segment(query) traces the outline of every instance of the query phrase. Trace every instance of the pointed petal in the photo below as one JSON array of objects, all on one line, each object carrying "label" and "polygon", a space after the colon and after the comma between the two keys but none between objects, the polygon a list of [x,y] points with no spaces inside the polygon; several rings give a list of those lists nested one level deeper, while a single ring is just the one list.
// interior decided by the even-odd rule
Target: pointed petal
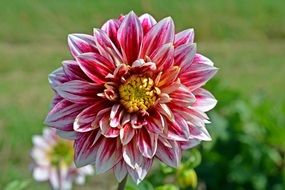
[{"label": "pointed petal", "polygon": [[92,83],[87,82],[78,80],[73,80],[60,85],[55,88],[56,92],[62,97],[65,99],[75,103],[89,103],[98,100],[98,98],[96,95],[97,93],[101,91],[102,87],[103,86]]},{"label": "pointed petal", "polygon": [[106,23],[105,22],[101,28],[102,30],[106,32],[106,33],[117,48],[121,47],[120,46],[119,43],[117,39],[117,32],[119,28],[120,23],[121,22],[116,19],[112,19],[108,20]]},{"label": "pointed petal", "polygon": [[193,107],[201,111],[206,112],[210,110],[216,106],[217,102],[217,101],[213,95],[208,91],[204,89],[200,88],[197,89],[193,91],[193,93],[195,96],[196,100],[192,106]]},{"label": "pointed petal", "polygon": [[156,24],[148,31],[144,37],[140,54],[140,58],[145,58],[145,56],[150,56],[152,52],[153,52],[158,48],[167,43],[172,43],[174,40],[174,35],[175,33],[174,28],[174,24],[173,20],[169,17],[167,17]]},{"label": "pointed petal", "polygon": [[56,133],[59,137],[70,140],[74,140],[78,139],[80,135],[79,136],[78,132],[74,131],[68,131],[56,130]]},{"label": "pointed petal", "polygon": [[128,124],[125,124],[123,128],[120,129],[120,139],[122,144],[125,145],[129,143],[131,141],[135,134],[135,130],[132,127],[130,123],[126,123]]},{"label": "pointed petal", "polygon": [[78,132],[87,132],[95,129],[95,126],[91,126],[91,123],[95,120],[97,115],[99,111],[109,106],[107,101],[97,100],[93,105],[88,107],[81,112],[80,113],[76,118],[73,125],[73,129]]},{"label": "pointed petal", "polygon": [[95,161],[97,153],[98,147],[94,146],[94,140],[98,141],[98,138],[96,138],[97,134],[98,132],[99,134],[99,130],[97,130],[95,131],[83,133],[82,134],[78,139],[74,141],[74,149],[75,153],[74,158],[75,164],[77,167],[81,167],[89,164],[93,164]]},{"label": "pointed petal", "polygon": [[141,129],[138,134],[138,139],[137,144],[138,142],[138,147],[142,155],[147,158],[152,158],[154,155],[156,151],[157,147],[157,143],[158,135],[147,131],[148,130],[142,129]]},{"label": "pointed petal", "polygon": [[67,60],[62,62],[63,68],[63,70],[66,75],[69,79],[70,80],[83,80],[90,81],[90,80],[86,75],[81,69],[77,62],[73,60]]},{"label": "pointed petal", "polygon": [[100,143],[96,157],[96,166],[95,164],[96,172],[97,174],[106,172],[107,171],[117,164],[122,158],[122,152],[121,145],[122,144],[118,143],[117,139],[111,139],[103,138],[103,139]]},{"label": "pointed petal", "polygon": [[180,145],[183,151],[184,150],[190,149],[198,145],[199,143],[200,145],[200,140],[195,139],[191,139],[187,141],[180,142]]},{"label": "pointed petal", "polygon": [[94,29],[94,39],[99,52],[100,52],[100,56],[101,55],[107,59],[112,63],[115,63],[115,65],[120,65],[118,64],[123,63],[122,55],[109,37],[103,30],[98,29]]},{"label": "pointed petal", "polygon": [[150,159],[144,158],[142,162],[142,165],[137,167],[138,168],[134,168],[134,169],[128,166],[127,167],[128,172],[135,183],[138,184],[144,179],[151,167],[153,162],[153,159]]},{"label": "pointed petal", "polygon": [[62,67],[61,67],[57,69],[53,71],[53,72],[48,75],[48,80],[52,88],[54,89],[58,86],[65,82],[69,81],[69,80],[65,73],[64,72]]},{"label": "pointed petal", "polygon": [[149,14],[148,13],[141,15],[139,18],[140,22],[142,26],[144,35],[157,23],[156,20]]},{"label": "pointed petal", "polygon": [[205,127],[199,127],[191,126],[189,127],[190,133],[190,137],[193,138],[200,140],[207,141],[211,141],[212,139],[210,135]]},{"label": "pointed petal", "polygon": [[174,44],[175,47],[178,47],[185,44],[190,44],[194,42],[194,30],[192,29],[187,29],[185,30],[180,32],[175,35],[175,39]]},{"label": "pointed petal", "polygon": [[158,87],[168,86],[172,84],[173,82],[177,80],[180,70],[181,69],[177,66],[173,66],[175,67],[172,67],[162,74],[160,80],[158,84]]},{"label": "pointed petal", "polygon": [[101,131],[102,135],[103,135],[108,138],[114,138],[118,136],[120,131],[120,129],[116,128],[112,128],[110,125],[109,114],[107,114],[109,113],[105,114],[99,122],[99,124]]},{"label": "pointed petal", "polygon": [[165,44],[159,48],[150,55],[151,60],[155,63],[156,63],[157,67],[157,68],[159,71],[163,71],[171,67],[173,63],[174,59],[174,47],[172,43],[169,43]]},{"label": "pointed petal", "polygon": [[54,106],[47,116],[44,123],[48,126],[51,126],[58,129],[63,130],[71,131],[73,130],[72,126],[74,121],[76,117],[86,106],[82,105],[75,104],[66,100],[62,100]]},{"label": "pointed petal", "polygon": [[206,64],[212,66],[214,66],[214,63],[208,58],[202,55],[197,53],[194,58],[193,63],[201,63]]},{"label": "pointed petal", "polygon": [[94,41],[93,36],[84,34],[69,34],[68,37],[68,43],[71,53],[75,59],[78,55],[79,55],[83,53],[90,52],[97,52],[97,49]]},{"label": "pointed petal", "polygon": [[187,141],[190,137],[190,133],[188,125],[184,118],[179,114],[177,113],[174,114],[175,118],[175,121],[171,123],[169,123],[168,128],[167,134],[167,138],[177,141]]},{"label": "pointed petal", "polygon": [[126,177],[127,173],[127,167],[124,161],[122,160],[116,164],[113,169],[115,176],[118,182],[120,182]]},{"label": "pointed petal", "polygon": [[174,119],[174,116],[172,112],[169,107],[165,104],[158,104],[156,108],[159,113],[165,116],[171,121],[175,120]]},{"label": "pointed petal", "polygon": [[134,62],[138,57],[138,53],[139,53],[143,36],[143,32],[142,27],[138,18],[135,13],[132,11],[127,15],[125,16],[121,24],[119,30],[118,28],[117,38],[121,47],[124,62],[130,64]]},{"label": "pointed petal", "polygon": [[172,148],[167,147],[159,141],[158,142],[158,149],[157,147],[156,157],[163,162],[168,165],[172,167],[176,167],[179,166],[181,159],[181,150],[177,142],[175,141],[169,141],[172,147]]},{"label": "pointed petal", "polygon": [[179,66],[181,69],[181,73],[182,73],[188,70],[190,66],[193,61],[194,57],[196,53],[196,44],[194,43],[190,44],[188,44],[182,45],[175,49],[175,53],[174,58],[175,65]]},{"label": "pointed petal", "polygon": [[145,126],[148,131],[154,133],[158,134],[162,133],[165,126],[165,122],[161,114],[155,110],[151,112],[151,117],[148,117],[148,122],[146,123],[149,123]]},{"label": "pointed petal", "polygon": [[130,167],[134,169],[140,166],[142,166],[141,165],[143,161],[143,157],[139,151],[137,146],[137,142],[136,138],[133,138],[132,141],[127,144],[123,146],[123,157],[125,161]]},{"label": "pointed petal", "polygon": [[194,63],[194,62],[190,65],[189,69],[180,76],[181,82],[186,86],[192,91],[202,86],[215,75],[218,69],[217,68],[206,64],[200,63]]},{"label": "pointed petal", "polygon": [[108,73],[112,73],[113,72],[115,68],[113,63],[110,62],[105,58],[99,54],[95,53],[86,53],[79,55],[76,59],[80,67],[87,76],[96,83],[100,84],[105,82],[107,80],[105,79]]},{"label": "pointed petal", "polygon": [[172,103],[181,106],[187,106],[187,107],[192,105],[196,100],[195,96],[194,96],[188,88],[182,85],[178,88],[178,89],[169,95]]}]

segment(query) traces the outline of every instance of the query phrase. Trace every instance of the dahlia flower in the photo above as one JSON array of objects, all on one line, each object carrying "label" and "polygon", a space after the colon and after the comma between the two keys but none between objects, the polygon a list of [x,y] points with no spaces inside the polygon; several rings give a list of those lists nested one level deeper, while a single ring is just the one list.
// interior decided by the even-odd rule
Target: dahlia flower
[{"label": "dahlia flower", "polygon": [[209,119],[205,113],[216,105],[216,101],[212,94],[201,87],[218,71],[209,59],[196,52],[193,29],[188,29],[175,34],[175,27],[172,19],[168,17],[158,22],[150,14],[145,14],[139,17],[133,12],[115,19],[108,20],[100,29],[95,28],[93,35],[83,34],[69,34],[68,43],[73,58],[63,62],[62,66],[49,75],[49,81],[54,92],[53,106],[46,119],[46,125],[56,128],[62,137],[74,139],[75,159],[75,164],[79,167],[89,164],[95,164],[96,172],[101,173],[112,169],[118,181],[122,181],[128,173],[137,184],[143,180],[152,165],[154,158],[156,158],[172,167],[178,166],[181,158],[181,151],[192,147],[204,140],[210,140],[211,138],[205,127]]},{"label": "dahlia flower", "polygon": [[45,128],[43,131],[43,136],[35,135],[32,138],[34,146],[31,152],[31,156],[33,159],[33,165],[32,163],[33,171],[33,176],[35,180],[40,181],[49,181],[53,189],[58,190],[68,190],[72,188],[72,181],[74,181],[78,184],[83,184],[85,181],[85,175],[92,175],[94,172],[92,166],[88,165],[81,168],[76,168],[73,161],[73,151],[72,142],[68,140],[64,140],[56,135],[56,130],[54,129]]}]

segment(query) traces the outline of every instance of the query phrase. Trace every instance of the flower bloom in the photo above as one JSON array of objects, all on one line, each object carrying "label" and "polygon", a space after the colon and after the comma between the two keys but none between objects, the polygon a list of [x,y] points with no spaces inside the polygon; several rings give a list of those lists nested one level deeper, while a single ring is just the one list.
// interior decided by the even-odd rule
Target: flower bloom
[{"label": "flower bloom", "polygon": [[54,129],[45,128],[43,131],[43,136],[36,135],[32,138],[34,146],[31,153],[34,163],[32,164],[33,168],[33,176],[35,180],[40,181],[49,181],[53,189],[60,190],[68,190],[72,188],[72,182],[74,179],[77,184],[83,184],[85,181],[85,175],[92,175],[94,172],[92,166],[88,165],[81,168],[76,168],[73,161],[73,151],[72,142],[68,140],[64,140],[56,135],[56,130]]},{"label": "flower bloom", "polygon": [[216,105],[216,101],[212,94],[201,87],[215,74],[217,70],[209,59],[196,52],[193,29],[188,29],[176,34],[173,20],[169,17],[157,22],[149,13],[138,17],[134,12],[130,13],[117,19],[108,20],[100,29],[94,29],[93,35],[81,34],[69,34],[68,43],[73,59],[63,62],[62,66],[49,75],[49,81],[55,93],[53,106],[46,119],[45,123],[49,126],[56,128],[61,136],[75,140],[74,144],[75,152],[75,164],[80,167],[94,162],[98,174],[112,169],[119,182],[128,174],[138,183],[145,177],[155,158],[173,167],[179,165],[182,150],[190,148],[196,145],[201,141],[211,139],[205,127],[209,119],[205,113]]}]

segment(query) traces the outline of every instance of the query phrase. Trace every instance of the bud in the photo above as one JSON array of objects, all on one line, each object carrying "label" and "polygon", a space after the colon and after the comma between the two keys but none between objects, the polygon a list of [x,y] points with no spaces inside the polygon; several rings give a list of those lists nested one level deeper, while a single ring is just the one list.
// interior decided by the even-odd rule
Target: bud
[{"label": "bud", "polygon": [[197,187],[197,177],[196,172],[192,169],[180,169],[179,171],[178,169],[176,176],[178,185],[183,188],[185,188],[190,187],[194,189]]}]

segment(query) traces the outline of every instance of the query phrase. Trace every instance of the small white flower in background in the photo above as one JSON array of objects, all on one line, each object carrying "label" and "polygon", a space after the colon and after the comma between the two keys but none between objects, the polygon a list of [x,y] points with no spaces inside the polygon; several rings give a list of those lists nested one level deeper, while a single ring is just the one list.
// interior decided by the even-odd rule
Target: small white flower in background
[{"label": "small white flower in background", "polygon": [[72,183],[74,180],[76,184],[85,184],[85,175],[92,175],[94,172],[92,166],[88,165],[81,168],[76,168],[73,161],[73,142],[71,141],[65,140],[57,136],[55,129],[44,128],[42,136],[38,135],[34,135],[32,139],[34,146],[31,152],[31,156],[33,159],[33,176],[36,181],[49,181],[53,189],[58,190],[68,190],[72,188]]}]

